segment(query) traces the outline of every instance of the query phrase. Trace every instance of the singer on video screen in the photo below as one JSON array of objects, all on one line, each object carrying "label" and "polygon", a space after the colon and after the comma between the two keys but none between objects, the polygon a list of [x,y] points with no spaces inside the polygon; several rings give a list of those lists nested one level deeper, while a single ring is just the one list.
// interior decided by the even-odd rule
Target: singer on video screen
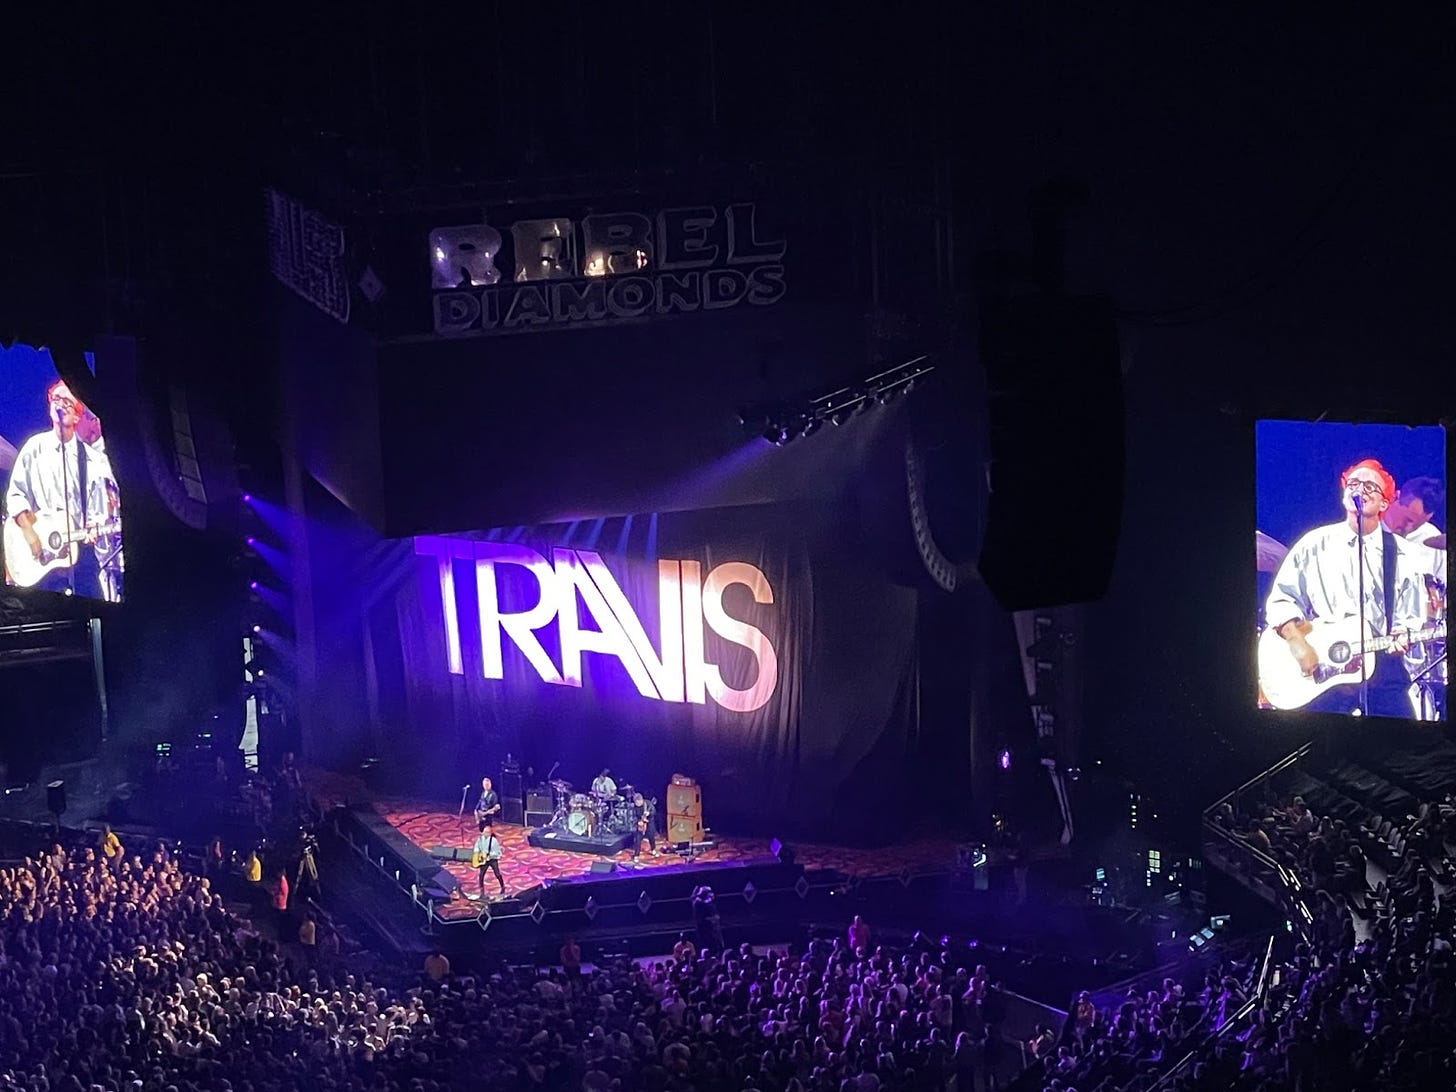
[{"label": "singer on video screen", "polygon": [[49,420],[46,429],[26,439],[14,456],[5,497],[4,542],[7,584],[76,594],[118,603],[122,597],[123,571],[120,491],[107,453],[99,419],[77,399],[63,380],[50,385],[45,394]]},{"label": "singer on video screen", "polygon": [[1267,533],[1255,533],[1259,568],[1273,574],[1263,601],[1263,630],[1258,641],[1261,704],[1280,708],[1429,720],[1445,719],[1445,600],[1446,558],[1444,537],[1434,523],[1445,496],[1438,481],[1414,477],[1401,486],[1379,458],[1364,457],[1339,472],[1331,501],[1338,504],[1341,519],[1304,532],[1287,551]]}]

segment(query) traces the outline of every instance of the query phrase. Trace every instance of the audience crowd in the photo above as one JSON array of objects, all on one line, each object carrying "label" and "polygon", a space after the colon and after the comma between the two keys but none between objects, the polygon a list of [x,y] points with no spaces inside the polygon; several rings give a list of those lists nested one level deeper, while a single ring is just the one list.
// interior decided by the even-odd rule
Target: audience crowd
[{"label": "audience crowd", "polygon": [[1186,984],[1176,976],[1164,977],[1157,989],[1131,988],[1115,1008],[1098,1008],[1089,992],[1080,993],[1074,1002],[1059,1041],[1049,1027],[1025,1045],[1029,1066],[1018,1087],[1054,1090],[1121,1090],[1150,1084],[1168,1065],[1184,1055],[1192,1045],[1227,1025],[1246,1004],[1255,986],[1261,960],[1251,958],[1227,962]]},{"label": "audience crowd", "polygon": [[[1216,817],[1216,823],[1283,867],[1295,878],[1289,911],[1301,925],[1270,968],[1250,1020],[1205,1042],[1172,1084],[1183,1092],[1274,1092],[1352,1092],[1363,1089],[1415,1090],[1456,1088],[1456,963],[1451,952],[1456,915],[1443,883],[1450,870],[1447,847],[1456,817],[1451,800],[1423,804],[1415,814],[1393,822],[1372,814],[1354,822],[1316,816],[1303,798],[1298,797],[1242,810],[1230,803]],[[1047,1088],[1092,1090],[1097,1083],[1049,1081]],[[1388,872],[1372,887],[1368,860]]]},{"label": "audience crowd", "polygon": [[582,973],[580,948],[568,940],[560,969],[507,968],[480,974],[453,974],[448,959],[434,954],[419,977],[330,957],[317,946],[312,914],[280,944],[225,908],[211,877],[187,870],[162,846],[142,857],[107,832],[95,843],[66,850],[59,846],[0,868],[0,1087],[60,1092],[131,1089],[165,1092],[364,1089],[440,1092],[445,1089],[726,1090],[861,1092],[974,1087],[973,1073],[1012,1068],[998,1033],[1005,999],[984,968],[950,966],[948,957],[870,947],[869,926],[857,920],[847,938],[814,941],[801,953],[718,948],[711,928],[681,942],[659,963],[613,960]]},{"label": "audience crowd", "polygon": [[[437,953],[417,976],[358,959],[341,960],[337,935],[272,886],[278,940],[223,906],[220,848],[210,846],[202,872],[186,869],[164,846],[136,855],[109,829],[88,844],[50,850],[0,866],[0,1087],[65,1092],[119,1089],[169,1092],[361,1089],[442,1092],[449,1089],[686,1092],[877,1092],[994,1089],[1027,1063],[1018,1086],[1057,1092],[1150,1088],[1175,1060],[1193,1056],[1172,1082],[1184,1092],[1456,1088],[1456,959],[1452,955],[1453,913],[1441,885],[1448,813],[1436,804],[1391,829],[1316,818],[1299,799],[1245,816],[1230,808],[1219,820],[1298,878],[1309,919],[1272,963],[1248,957],[1184,981],[1173,975],[1103,1011],[1082,993],[1060,1033],[1049,1026],[1021,1045],[1003,1040],[1007,996],[984,966],[962,965],[952,953],[876,946],[861,919],[841,938],[812,940],[803,950],[725,947],[711,915],[660,961],[609,960],[585,969],[574,940],[562,947],[560,969],[511,968],[459,974]],[[1386,881],[1368,890],[1364,861],[1379,852],[1393,865]],[[242,884],[260,875],[251,857]]]}]

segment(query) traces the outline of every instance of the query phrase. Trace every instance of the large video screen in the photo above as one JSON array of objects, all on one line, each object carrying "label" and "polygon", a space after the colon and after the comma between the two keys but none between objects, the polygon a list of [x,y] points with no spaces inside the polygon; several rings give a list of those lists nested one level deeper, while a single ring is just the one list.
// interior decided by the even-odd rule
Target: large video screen
[{"label": "large video screen", "polygon": [[1447,567],[1445,498],[1446,438],[1442,427],[1267,420],[1256,423],[1257,520],[1254,550],[1258,575],[1257,639],[1258,699],[1260,707],[1432,721],[1446,720],[1446,603]]},{"label": "large video screen", "polygon": [[0,468],[3,554],[5,583],[13,589],[54,592],[117,603],[123,599],[124,556],[122,547],[121,492],[107,450],[100,419],[59,374],[48,351],[20,344],[0,349]]}]

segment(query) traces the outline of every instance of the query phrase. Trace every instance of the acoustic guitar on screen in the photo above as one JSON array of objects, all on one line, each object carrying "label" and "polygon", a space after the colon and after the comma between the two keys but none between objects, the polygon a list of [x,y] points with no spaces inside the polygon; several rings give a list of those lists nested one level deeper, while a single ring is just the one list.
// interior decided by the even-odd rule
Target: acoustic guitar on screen
[{"label": "acoustic guitar on screen", "polygon": [[77,552],[71,548],[72,544],[91,541],[100,536],[120,533],[120,523],[109,522],[87,528],[74,528],[68,531],[64,512],[37,513],[32,529],[40,540],[42,547],[39,558],[34,556],[22,530],[13,518],[5,520],[3,538],[6,565],[12,585],[32,588],[53,570],[71,567],[75,562]]},{"label": "acoustic guitar on screen", "polygon": [[1265,700],[1274,708],[1287,710],[1301,708],[1332,688],[1359,685],[1363,676],[1368,679],[1374,673],[1377,655],[1387,652],[1399,638],[1412,645],[1427,641],[1445,639],[1446,621],[1395,636],[1367,635],[1361,652],[1360,618],[1309,622],[1305,638],[1319,658],[1313,674],[1305,675],[1285,640],[1271,626],[1260,635],[1257,656],[1260,689]]}]

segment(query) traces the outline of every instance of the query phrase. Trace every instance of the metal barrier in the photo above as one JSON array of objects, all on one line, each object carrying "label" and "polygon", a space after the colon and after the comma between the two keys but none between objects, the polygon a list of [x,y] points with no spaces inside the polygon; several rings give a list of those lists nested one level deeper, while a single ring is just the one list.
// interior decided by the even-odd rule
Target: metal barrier
[{"label": "metal barrier", "polygon": [[1204,811],[1205,817],[1223,805],[1261,782],[1267,781],[1281,772],[1297,764],[1307,757],[1313,746],[1313,741],[1306,743],[1269,768],[1257,774],[1221,798]]},{"label": "metal barrier", "polygon": [[1294,872],[1223,827],[1215,819],[1220,809],[1254,786],[1266,783],[1276,775],[1297,765],[1309,755],[1313,744],[1307,743],[1274,765],[1225,795],[1204,811],[1202,821],[1205,860],[1220,865],[1225,872],[1283,910],[1288,920],[1304,941],[1309,942],[1313,918],[1307,902],[1304,886]]},{"label": "metal barrier", "polygon": [[1214,1030],[1184,1055],[1147,1088],[1146,1092],[1160,1092],[1169,1087],[1191,1066],[1211,1048],[1242,1025],[1258,1008],[1263,1002],[1267,987],[1275,937],[1271,935],[1267,941],[1259,975],[1250,997],[1241,1007],[1218,1028]]}]

